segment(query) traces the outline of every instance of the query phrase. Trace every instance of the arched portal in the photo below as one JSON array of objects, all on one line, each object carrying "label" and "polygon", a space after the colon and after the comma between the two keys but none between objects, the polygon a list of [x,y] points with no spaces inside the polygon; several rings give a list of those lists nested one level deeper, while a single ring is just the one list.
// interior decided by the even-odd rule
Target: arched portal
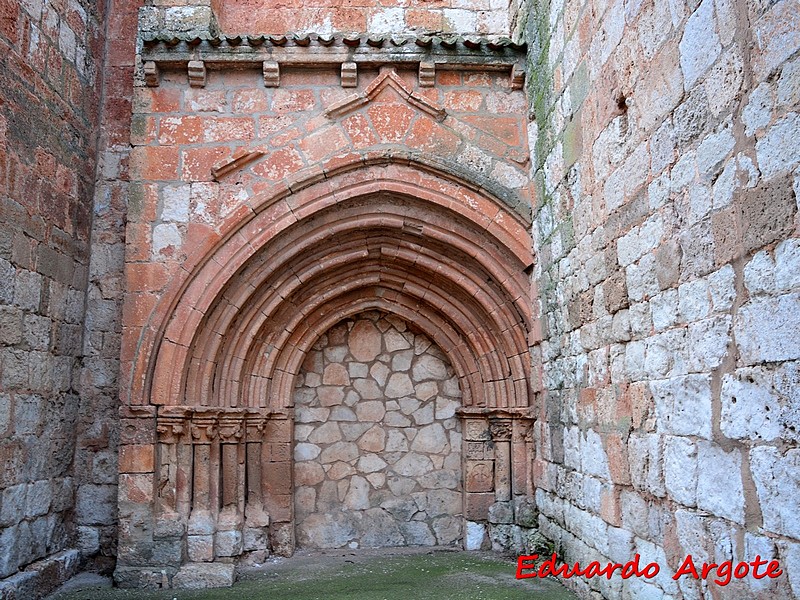
[{"label": "arched portal", "polygon": [[231,217],[220,240],[212,240],[185,263],[185,276],[174,280],[143,332],[129,383],[131,406],[154,406],[157,435],[155,489],[152,510],[154,539],[181,545],[180,562],[228,562],[239,556],[263,557],[266,551],[289,555],[294,549],[293,454],[294,394],[303,365],[314,343],[339,322],[370,310],[391,314],[413,325],[438,346],[451,364],[461,391],[459,431],[463,432],[463,515],[474,527],[464,535],[470,545],[493,505],[530,493],[528,427],[531,377],[527,343],[533,325],[527,269],[532,261],[527,223],[507,205],[474,185],[410,160],[399,164],[382,157],[369,162],[360,158],[276,193],[265,194]]}]

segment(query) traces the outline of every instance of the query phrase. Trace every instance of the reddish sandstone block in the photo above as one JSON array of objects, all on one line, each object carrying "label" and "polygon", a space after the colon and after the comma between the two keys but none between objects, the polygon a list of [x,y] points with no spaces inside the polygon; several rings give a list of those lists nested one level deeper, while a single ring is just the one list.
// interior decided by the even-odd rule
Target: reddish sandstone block
[{"label": "reddish sandstone block", "polygon": [[441,156],[455,155],[461,140],[458,136],[431,118],[426,115],[419,115],[412,126],[409,134],[406,140],[406,144],[410,147],[431,152]]},{"label": "reddish sandstone block", "polygon": [[204,122],[200,117],[194,116],[171,116],[167,117],[162,117],[159,121],[159,133],[158,140],[160,145],[177,145],[193,143],[197,143],[203,141],[204,129]]},{"label": "reddish sandstone block", "polygon": [[258,162],[252,168],[252,172],[259,176],[273,181],[282,179],[301,169],[305,164],[302,157],[295,148],[289,147],[274,152]]},{"label": "reddish sandstone block", "polygon": [[169,282],[169,269],[162,263],[134,263],[128,262],[125,268],[127,290],[131,292],[146,291],[160,291]]},{"label": "reddish sandstone block", "polygon": [[421,9],[410,9],[405,12],[406,23],[409,28],[419,30],[426,32],[441,31],[444,29],[444,22],[443,13],[439,10],[432,10],[428,8]]},{"label": "reddish sandstone block", "polygon": [[272,496],[267,498],[266,507],[270,517],[270,528],[272,529],[273,525],[277,523],[289,522],[292,518],[293,495],[288,494]]},{"label": "reddish sandstone block", "polygon": [[120,444],[155,444],[155,419],[123,418],[120,421]]},{"label": "reddish sandstone block", "polygon": [[180,110],[180,105],[181,91],[177,89],[165,87],[159,87],[155,88],[147,87],[134,87],[133,104],[134,113],[163,113],[176,112]]},{"label": "reddish sandstone block", "polygon": [[378,138],[364,114],[360,113],[356,113],[348,117],[342,121],[342,127],[350,139],[355,148],[365,148],[373,145],[378,142]]},{"label": "reddish sandstone block", "polygon": [[255,123],[253,119],[248,117],[207,117],[202,119],[202,127],[205,142],[216,142],[234,140],[248,140],[253,139],[255,132]]},{"label": "reddish sandstone block", "polygon": [[383,142],[398,142],[405,138],[412,120],[417,112],[406,104],[392,103],[373,103],[368,107],[367,112],[374,129]]},{"label": "reddish sandstone block", "polygon": [[227,146],[219,146],[215,147],[188,148],[181,151],[182,164],[181,179],[185,181],[213,181],[213,176],[212,169],[216,166],[225,162],[231,159],[231,149]]},{"label": "reddish sandstone block", "polygon": [[483,94],[476,90],[461,90],[457,91],[444,93],[445,98],[444,102],[447,109],[459,112],[473,112],[478,111],[481,107],[483,99]]},{"label": "reddish sandstone block", "polygon": [[226,112],[227,108],[227,103],[226,92],[223,90],[209,90],[194,88],[186,88],[184,91],[184,110],[195,112]]},{"label": "reddish sandstone block", "polygon": [[463,121],[501,140],[507,144],[513,146],[518,146],[521,142],[521,137],[520,133],[521,123],[519,119],[511,117],[474,115],[463,117]]},{"label": "reddish sandstone block", "polygon": [[471,493],[474,492],[492,492],[494,485],[494,461],[468,461],[466,464],[466,491]]},{"label": "reddish sandstone block", "polygon": [[291,460],[291,450],[292,444],[288,442],[273,442],[269,444],[269,458],[270,462],[287,462]]},{"label": "reddish sandstone block", "polygon": [[362,32],[367,31],[367,11],[360,8],[339,8],[332,11],[331,18],[334,30],[349,32]]},{"label": "reddish sandstone block", "polygon": [[347,147],[348,143],[346,137],[339,126],[331,126],[307,137],[301,143],[301,148],[310,161],[317,162],[325,157],[338,152]]},{"label": "reddish sandstone block", "polygon": [[154,471],[154,445],[124,445],[120,446],[119,461],[119,467],[120,473],[149,473]]},{"label": "reddish sandstone block", "polygon": [[464,516],[469,520],[483,520],[487,519],[490,506],[495,503],[495,495],[493,491],[486,493],[467,493],[465,503],[465,512]]},{"label": "reddish sandstone block", "polygon": [[139,294],[132,293],[127,295],[123,308],[123,321],[129,325],[134,326],[141,326],[147,323],[157,302],[157,296],[149,293]]},{"label": "reddish sandstone block", "polygon": [[460,86],[462,82],[461,73],[460,71],[450,70],[445,70],[437,69],[436,74],[436,78],[437,86]]},{"label": "reddish sandstone block", "polygon": [[298,116],[290,114],[284,114],[280,115],[265,115],[258,118],[258,128],[259,136],[263,138],[273,134],[287,130],[295,124],[298,120]]},{"label": "reddish sandstone block", "polygon": [[312,90],[302,90],[293,89],[279,88],[274,90],[273,94],[272,111],[279,114],[307,111],[313,110],[316,104],[316,100]]},{"label": "reddish sandstone block", "polygon": [[160,147],[149,146],[145,147],[136,147],[132,149],[130,159],[130,171],[132,180],[148,180],[153,181],[177,179],[178,171],[179,151],[178,147],[168,146]]},{"label": "reddish sandstone block", "polygon": [[267,111],[269,103],[267,90],[249,89],[234,91],[232,99],[232,112],[249,114]]},{"label": "reddish sandstone block", "polygon": [[0,34],[10,40],[12,44],[16,43],[23,29],[17,25],[20,17],[21,4],[13,0],[0,0]]},{"label": "reddish sandstone block", "polygon": [[276,420],[275,419],[267,421],[264,434],[265,439],[275,442],[291,442],[291,423],[287,420]]},{"label": "reddish sandstone block", "polygon": [[154,476],[151,474],[131,474],[121,473],[119,477],[119,498],[120,502],[128,502],[138,504],[145,504],[153,501],[153,480]]}]

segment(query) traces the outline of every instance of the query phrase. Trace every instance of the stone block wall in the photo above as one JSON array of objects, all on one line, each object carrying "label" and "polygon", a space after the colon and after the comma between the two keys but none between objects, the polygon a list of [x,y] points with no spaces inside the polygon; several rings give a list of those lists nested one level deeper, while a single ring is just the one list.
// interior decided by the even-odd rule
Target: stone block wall
[{"label": "stone block wall", "polygon": [[[538,263],[534,275],[540,294],[543,342],[532,347],[534,362],[542,361],[544,390],[537,404],[535,483],[541,527],[568,561],[626,562],[635,553],[662,566],[657,579],[570,580],[583,598],[600,591],[605,598],[794,598],[800,596],[800,488],[797,445],[800,288],[800,220],[798,216],[800,141],[800,9],[797,2],[673,1],[582,1],[536,0],[525,5],[514,21],[531,43],[529,62],[530,136],[537,193],[533,232]],[[785,572],[779,579],[737,579],[723,587],[685,577],[676,582],[669,577],[689,553],[699,561],[778,559]]]},{"label": "stone block wall", "polygon": [[456,415],[461,395],[457,379],[445,355],[429,339],[395,316],[370,310],[335,326],[322,337],[308,354],[295,395],[295,517],[299,548],[378,547],[416,545],[460,545],[462,538],[462,477],[460,420]]},{"label": "stone block wall", "polygon": [[113,567],[117,548],[117,502],[119,419],[119,359],[123,316],[125,224],[127,220],[130,140],[134,71],[136,61],[138,9],[143,0],[109,0],[106,21],[107,40],[103,50],[104,64],[102,105],[102,126],[98,132],[98,154],[93,199],[89,205],[93,213],[91,220],[91,247],[88,278],[82,292],[86,299],[80,379],[80,418],[76,425],[80,441],[75,454],[77,546],[85,556],[93,556],[91,568],[106,570]]},{"label": "stone block wall", "polygon": [[74,504],[77,476],[73,461],[80,418],[79,377],[85,289],[89,270],[91,210],[95,171],[104,39],[104,3],[83,0],[24,2],[0,1],[0,466],[0,595],[17,588],[28,598],[47,592],[79,564],[74,549],[79,508]]},{"label": "stone block wall", "polygon": [[490,35],[501,36],[509,34],[508,0],[436,0],[422,3],[394,2],[379,2],[375,0],[316,0],[305,2],[297,0],[261,2],[244,1],[226,2],[211,0],[193,0],[186,2],[154,0],[149,14],[162,21],[162,25],[168,29],[188,31],[197,28],[199,22],[212,23],[226,33],[310,33],[329,34],[336,33],[401,34],[406,33],[423,34]]}]

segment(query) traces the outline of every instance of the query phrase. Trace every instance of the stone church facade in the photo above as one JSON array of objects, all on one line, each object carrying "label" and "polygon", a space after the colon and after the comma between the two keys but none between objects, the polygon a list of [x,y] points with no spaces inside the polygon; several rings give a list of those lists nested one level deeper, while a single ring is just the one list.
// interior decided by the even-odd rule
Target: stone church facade
[{"label": "stone church facade", "polygon": [[[230,585],[237,566],[304,549],[438,545],[521,553],[554,550],[567,562],[657,562],[662,573],[654,579],[570,579],[580,598],[800,598],[800,229],[800,6],[796,1],[678,0],[435,0],[425,3],[174,0],[0,0],[0,457],[0,589],[7,598],[38,598],[81,568],[107,571],[125,588]],[[736,578],[727,586],[671,576],[689,553],[699,562],[778,560],[785,574],[775,579]]]}]

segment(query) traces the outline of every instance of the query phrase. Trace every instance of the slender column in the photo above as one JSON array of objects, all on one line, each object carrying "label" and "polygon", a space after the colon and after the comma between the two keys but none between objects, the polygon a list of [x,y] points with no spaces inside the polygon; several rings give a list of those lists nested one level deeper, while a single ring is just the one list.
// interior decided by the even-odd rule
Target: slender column
[{"label": "slender column", "polygon": [[265,420],[261,415],[249,414],[246,420],[246,494],[244,544],[243,550],[249,552],[266,552],[268,545],[268,534],[269,516],[264,507],[264,501],[262,491],[262,448],[264,440]]},{"label": "slender column", "polygon": [[512,423],[510,419],[492,419],[490,422],[490,428],[492,439],[495,445],[495,499],[499,502],[506,502],[511,500],[511,449]]},{"label": "slender column", "polygon": [[183,447],[192,445],[186,443],[187,425],[186,412],[172,412],[159,414],[156,429],[158,436],[158,462],[157,466],[158,480],[156,487],[156,537],[183,537],[189,514],[188,505],[179,505],[178,498],[187,491],[185,477],[181,476],[180,454]]},{"label": "slender column", "polygon": [[240,475],[239,447],[244,438],[244,413],[226,413],[220,416],[219,427],[221,478],[221,497],[222,505],[217,522],[215,553],[217,557],[233,557],[241,554],[243,537],[242,533],[243,517],[239,507],[241,473]]},{"label": "slender column", "polygon": [[212,511],[218,504],[212,495],[219,489],[214,479],[218,479],[219,468],[213,448],[217,433],[216,416],[211,413],[196,413],[191,424],[191,431],[193,442],[194,455],[192,511],[189,521],[188,551],[190,560],[196,562],[212,562],[214,557],[213,544],[214,522]]},{"label": "slender column", "polygon": [[527,495],[532,495],[532,487],[530,484],[530,451],[529,442],[531,442],[531,436],[532,422],[528,419],[519,418],[513,420],[511,449],[512,461],[512,491],[514,496]]},{"label": "slender column", "polygon": [[[492,442],[487,420],[483,417],[465,417],[462,424],[464,456],[465,484],[464,515],[466,520],[472,522],[482,522],[488,518],[489,507],[495,502],[494,485],[494,446]],[[482,541],[478,540],[476,545],[466,547],[468,549],[479,549]]]}]

